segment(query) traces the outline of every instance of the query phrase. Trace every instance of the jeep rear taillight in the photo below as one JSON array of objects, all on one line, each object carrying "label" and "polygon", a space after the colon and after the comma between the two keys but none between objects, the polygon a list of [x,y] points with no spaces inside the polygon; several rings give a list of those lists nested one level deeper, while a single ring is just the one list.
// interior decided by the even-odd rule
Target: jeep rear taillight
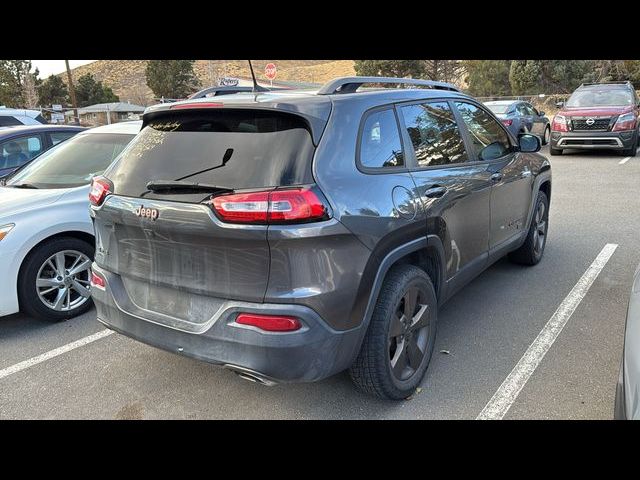
[{"label": "jeep rear taillight", "polygon": [[89,194],[89,200],[91,204],[95,206],[99,206],[103,203],[105,198],[112,192],[113,186],[109,180],[103,177],[97,176],[92,179],[91,188]]},{"label": "jeep rear taillight", "polygon": [[568,128],[567,121],[566,117],[562,115],[555,115],[554,119],[553,117],[552,127],[551,127],[553,131],[566,132],[568,132]]},{"label": "jeep rear taillight", "polygon": [[271,224],[304,223],[329,219],[329,209],[313,188],[304,187],[287,189],[222,195],[214,197],[209,202],[215,212],[222,221],[233,223]]}]

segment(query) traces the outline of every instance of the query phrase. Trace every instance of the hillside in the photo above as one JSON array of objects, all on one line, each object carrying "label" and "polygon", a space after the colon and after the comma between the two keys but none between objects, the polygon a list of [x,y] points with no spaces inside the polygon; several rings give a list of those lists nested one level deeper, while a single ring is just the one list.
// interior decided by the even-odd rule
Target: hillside
[{"label": "hillside", "polygon": [[[74,80],[87,73],[91,74],[98,80],[111,87],[121,100],[142,105],[154,104],[152,91],[146,86],[145,71],[147,60],[100,60],[72,69]],[[318,83],[323,83],[335,77],[340,76],[355,75],[353,60],[251,60],[259,81],[266,81],[263,74],[265,65],[271,61],[277,65],[278,71],[276,80],[285,80]],[[203,87],[213,85],[219,76],[250,76],[247,61],[203,60],[197,60],[194,69]],[[59,76],[66,82],[68,77],[64,73]]]}]

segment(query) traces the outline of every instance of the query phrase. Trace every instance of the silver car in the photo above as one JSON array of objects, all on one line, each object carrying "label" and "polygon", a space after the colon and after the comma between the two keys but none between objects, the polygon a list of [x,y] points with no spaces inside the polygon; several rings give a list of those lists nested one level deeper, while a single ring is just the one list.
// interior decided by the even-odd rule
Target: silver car
[{"label": "silver car", "polygon": [[622,362],[617,386],[615,404],[615,419],[640,419],[640,265],[635,271],[631,297],[629,302],[626,325],[623,354]]}]

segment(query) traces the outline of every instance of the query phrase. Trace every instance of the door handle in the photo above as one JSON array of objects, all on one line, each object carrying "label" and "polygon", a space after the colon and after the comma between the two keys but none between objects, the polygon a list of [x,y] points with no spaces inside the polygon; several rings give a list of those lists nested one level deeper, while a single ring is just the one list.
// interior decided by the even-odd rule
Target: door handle
[{"label": "door handle", "polygon": [[493,174],[490,177],[492,181],[497,182],[503,179],[503,175],[501,172],[497,172]]},{"label": "door handle", "polygon": [[433,198],[437,198],[441,197],[446,193],[447,189],[446,187],[442,186],[435,186],[425,191],[424,194],[426,197]]}]

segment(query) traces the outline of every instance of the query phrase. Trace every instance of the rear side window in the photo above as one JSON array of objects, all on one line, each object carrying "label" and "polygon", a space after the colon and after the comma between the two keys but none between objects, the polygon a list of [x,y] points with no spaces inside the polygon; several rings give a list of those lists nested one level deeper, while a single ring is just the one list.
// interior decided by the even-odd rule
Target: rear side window
[{"label": "rear side window", "polygon": [[365,120],[361,134],[360,145],[360,162],[363,167],[370,168],[398,167],[404,165],[404,159],[398,126],[395,115],[392,109],[385,109],[376,111],[368,115]]},{"label": "rear side window", "polygon": [[79,132],[69,131],[62,131],[58,132],[53,132],[49,133],[49,135],[52,145],[54,146],[63,141],[74,136],[75,134]]},{"label": "rear side window", "polygon": [[5,116],[0,116],[0,127],[5,126],[9,126],[22,125],[24,124],[21,122],[16,118],[12,116],[3,115]]},{"label": "rear side window", "polygon": [[105,174],[113,181],[116,194],[127,196],[144,196],[150,198],[163,198],[169,196],[178,200],[195,200],[189,195],[174,196],[160,192],[147,192],[146,184],[153,180],[182,181],[204,183],[235,189],[286,186],[312,183],[311,165],[314,149],[312,138],[305,120],[296,115],[286,113],[245,109],[223,109],[215,111],[169,113],[149,122],[141,131],[116,163]]},{"label": "rear side window", "polygon": [[416,160],[419,167],[424,167],[438,165],[448,165],[467,161],[467,155],[463,140],[453,114],[447,102],[434,102],[400,107],[407,132],[411,140],[415,153]]},{"label": "rear side window", "polygon": [[454,102],[466,125],[471,140],[479,160],[493,160],[504,156],[512,151],[512,146],[507,133],[496,120],[486,112],[480,108],[472,104],[464,102]]},{"label": "rear side window", "polygon": [[44,117],[40,114],[38,114],[34,119],[40,123],[42,124],[46,124],[48,123]]},{"label": "rear side window", "polygon": [[16,138],[0,143],[0,168],[12,168],[21,166],[41,153],[43,149],[42,142],[39,135],[33,135]]}]

